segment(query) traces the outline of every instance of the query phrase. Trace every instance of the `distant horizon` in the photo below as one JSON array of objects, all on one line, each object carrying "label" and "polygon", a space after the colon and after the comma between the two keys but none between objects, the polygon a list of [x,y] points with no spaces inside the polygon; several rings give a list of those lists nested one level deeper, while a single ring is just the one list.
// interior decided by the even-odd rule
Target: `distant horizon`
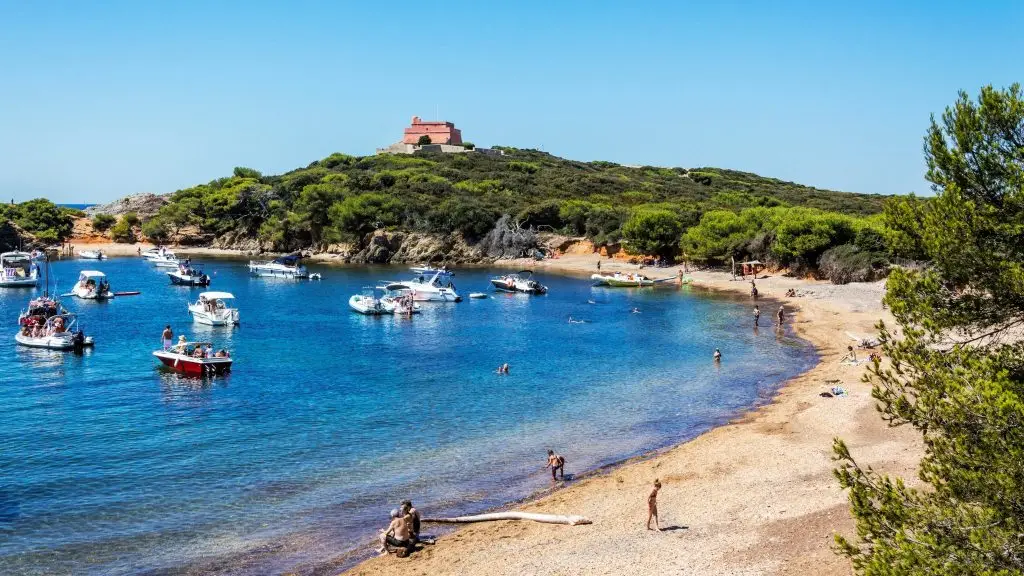
[{"label": "distant horizon", "polygon": [[[532,3],[441,6],[402,1],[385,11],[372,5],[256,4],[244,10],[186,0],[172,5],[129,3],[49,6],[0,0],[8,33],[0,37],[0,60],[8,87],[0,97],[0,198],[106,202],[135,193],[163,194],[225,176],[237,165],[277,175],[339,150],[362,156],[398,141],[411,116],[454,122],[469,142],[546,150],[568,159],[660,166],[710,166],[753,173],[822,189],[881,194],[930,194],[921,146],[930,118],[954,103],[960,89],[974,96],[987,83],[1001,88],[1024,78],[1024,63],[1012,58],[984,57],[963,46],[985,46],[986,55],[1023,53],[1024,5],[1002,0],[976,5],[925,3],[826,5],[793,2],[769,5]],[[439,32],[424,36],[423,23],[443,22]]]}]

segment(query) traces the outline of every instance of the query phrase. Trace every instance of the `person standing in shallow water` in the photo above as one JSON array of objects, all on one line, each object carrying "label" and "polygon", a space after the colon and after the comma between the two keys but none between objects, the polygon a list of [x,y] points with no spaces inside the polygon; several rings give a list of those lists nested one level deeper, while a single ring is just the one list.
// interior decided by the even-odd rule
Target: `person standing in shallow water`
[{"label": "person standing in shallow water", "polygon": [[548,460],[545,468],[551,467],[552,476],[552,480],[556,482],[556,470],[560,475],[562,480],[564,480],[564,472],[565,458],[562,456],[554,453],[554,451],[549,449],[548,452]]},{"label": "person standing in shallow water", "polygon": [[780,305],[777,314],[778,323],[780,327],[783,325],[785,314],[783,305]]},{"label": "person standing in shallow water", "polygon": [[655,528],[660,532],[660,527],[658,521],[657,500],[657,496],[661,486],[660,480],[656,479],[654,482],[654,487],[648,498],[648,514],[646,526],[647,530],[651,530],[650,524],[653,517],[655,524]]},{"label": "person standing in shallow water", "polygon": [[754,313],[755,327],[759,326],[760,311],[758,306],[756,304],[754,308]]}]

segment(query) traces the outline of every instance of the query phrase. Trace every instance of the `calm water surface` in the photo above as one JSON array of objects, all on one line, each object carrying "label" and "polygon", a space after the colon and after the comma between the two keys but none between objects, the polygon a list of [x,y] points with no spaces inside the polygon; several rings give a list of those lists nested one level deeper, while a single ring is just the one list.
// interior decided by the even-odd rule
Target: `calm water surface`
[{"label": "calm water surface", "polygon": [[[814,353],[804,342],[766,327],[753,332],[750,302],[681,289],[592,289],[588,280],[547,275],[538,277],[552,289],[548,296],[505,295],[453,304],[424,303],[424,313],[415,318],[363,317],[347,310],[347,297],[378,281],[412,276],[400,268],[320,268],[321,282],[250,279],[243,261],[213,260],[204,267],[214,278],[212,289],[235,293],[243,324],[233,329],[193,325],[185,307],[201,290],[170,286],[166,273],[134,258],[105,261],[61,261],[50,267],[60,292],[66,292],[82,268],[104,270],[116,291],[140,290],[143,294],[103,303],[64,299],[98,344],[83,356],[19,348],[13,341],[17,317],[33,290],[0,289],[0,359],[0,574],[238,573],[315,572],[365,544],[399,500],[409,497],[430,515],[480,511],[526,495],[551,483],[542,467],[549,447],[566,454],[570,473],[592,468],[689,438],[770,397],[780,383],[813,364]],[[232,375],[211,381],[188,380],[161,371],[151,354],[168,322],[176,333],[209,340],[232,351],[235,363]],[[488,270],[459,270],[455,279],[459,292],[488,291]],[[719,368],[710,362],[714,347],[721,347],[725,360]],[[494,373],[503,361],[511,364],[509,376]]]}]

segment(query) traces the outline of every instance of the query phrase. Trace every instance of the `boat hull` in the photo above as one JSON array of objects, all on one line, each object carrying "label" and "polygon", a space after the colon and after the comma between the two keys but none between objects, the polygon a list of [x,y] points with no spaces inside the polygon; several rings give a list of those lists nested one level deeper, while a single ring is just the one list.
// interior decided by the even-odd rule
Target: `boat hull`
[{"label": "boat hull", "polygon": [[288,279],[303,279],[309,277],[308,273],[303,270],[285,270],[265,268],[257,266],[254,267],[250,266],[250,274],[255,277],[281,278]]},{"label": "boat hull", "polygon": [[77,287],[72,290],[73,295],[78,298],[90,300],[105,300],[114,298],[114,294],[111,292],[107,292],[97,293],[93,291]]},{"label": "boat hull", "polygon": [[153,353],[164,367],[187,376],[197,377],[221,375],[230,372],[232,364],[232,359],[228,357],[220,358],[194,358],[171,352],[157,351]]},{"label": "boat hull", "polygon": [[34,277],[18,279],[0,279],[0,287],[34,287],[38,285],[38,278]]},{"label": "boat hull", "polygon": [[[72,333],[66,333],[59,335],[46,336],[38,338],[24,335],[19,331],[15,336],[16,343],[26,347],[35,348],[57,350],[71,350],[75,348]],[[86,337],[82,345],[86,347],[93,346],[94,342],[93,337]]]},{"label": "boat hull", "polygon": [[175,273],[168,273],[171,283],[175,285],[195,287],[202,287],[209,286],[210,282],[209,277],[205,275],[201,276],[197,276],[183,275]]},{"label": "boat hull", "polygon": [[349,301],[350,308],[355,312],[365,315],[380,315],[385,313],[386,311],[379,300],[356,295],[351,297]]},{"label": "boat hull", "polygon": [[531,287],[518,282],[508,282],[498,279],[492,279],[491,282],[495,289],[505,292],[516,293],[524,293],[538,295],[545,294],[547,289],[541,286]]}]

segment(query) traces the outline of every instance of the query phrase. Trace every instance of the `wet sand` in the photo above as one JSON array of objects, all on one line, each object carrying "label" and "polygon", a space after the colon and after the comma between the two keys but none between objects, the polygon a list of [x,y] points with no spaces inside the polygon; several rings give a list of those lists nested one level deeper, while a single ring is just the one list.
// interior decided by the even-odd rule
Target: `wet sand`
[{"label": "wet sand", "polygon": [[[859,381],[866,367],[840,364],[853,335],[873,335],[873,323],[889,316],[880,306],[882,283],[841,285],[770,276],[756,281],[761,295],[785,302],[796,332],[816,346],[822,359],[815,368],[786,383],[772,403],[674,448],[583,479],[519,508],[523,511],[586,515],[594,524],[574,527],[523,522],[499,522],[471,525],[445,536],[406,559],[388,556],[371,559],[346,572],[353,575],[452,574],[701,574],[758,575],[767,574],[848,575],[850,563],[832,552],[833,533],[853,534],[846,498],[832,475],[832,438],[843,437],[863,464],[911,478],[922,449],[918,436],[908,428],[888,429],[876,412],[869,385]],[[581,274],[595,271],[596,256],[572,256],[541,262],[509,262],[507,266]],[[732,281],[727,273],[699,272],[691,274],[695,285],[715,290],[749,292],[749,281]],[[645,530],[646,498],[655,477],[664,484],[658,499],[662,532]],[[826,398],[818,395],[837,384],[847,389],[849,396]],[[761,330],[771,330],[776,309],[762,309]],[[636,270],[636,266],[602,259],[602,269]],[[644,269],[651,278],[671,277],[677,269]],[[783,297],[789,287],[805,295],[793,298]]]}]

